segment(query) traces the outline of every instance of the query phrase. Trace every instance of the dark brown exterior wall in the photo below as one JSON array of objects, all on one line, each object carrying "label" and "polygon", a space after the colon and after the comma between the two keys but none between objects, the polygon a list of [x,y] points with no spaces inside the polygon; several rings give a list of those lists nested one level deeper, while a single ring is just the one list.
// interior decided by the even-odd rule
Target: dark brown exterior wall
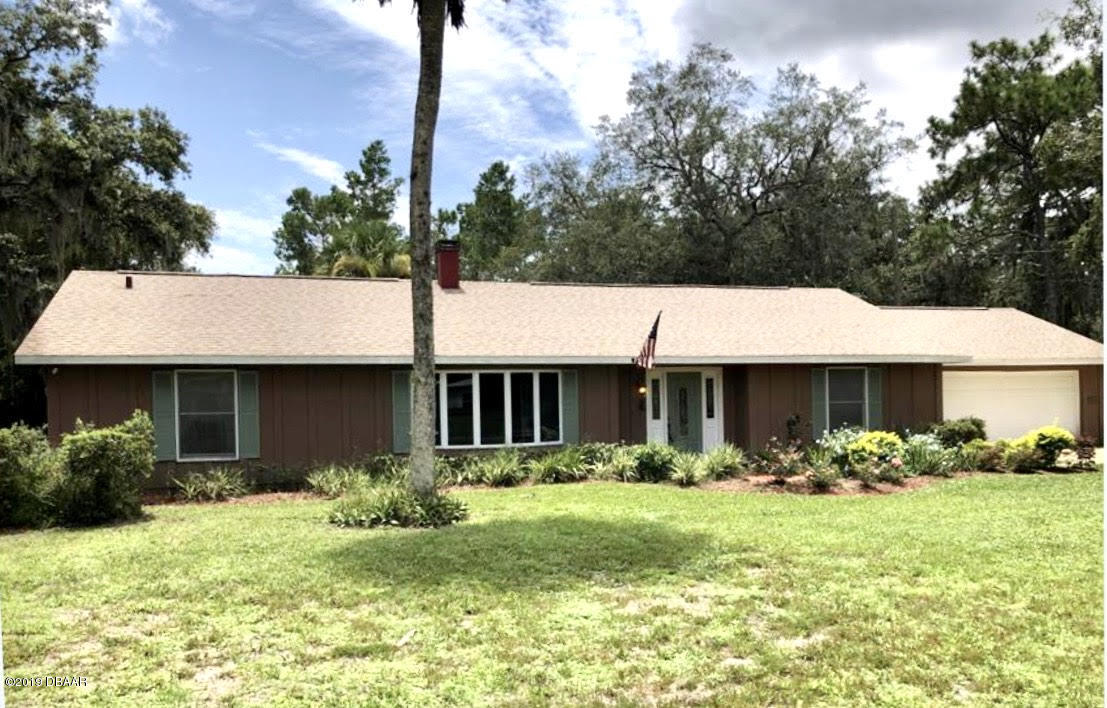
[{"label": "dark brown exterior wall", "polygon": [[[804,439],[809,441],[812,434],[811,365],[747,365],[724,367],[724,422],[726,439],[743,448],[754,449],[762,447],[773,437],[784,440],[788,437],[788,418],[799,415],[799,429]],[[941,418],[941,389],[940,366],[927,364],[884,365],[883,405],[884,415],[881,427],[894,430],[919,429]]]},{"label": "dark brown exterior wall", "polygon": [[[296,468],[319,462],[340,461],[392,449],[391,368],[382,366],[244,366],[259,373],[259,416],[261,455],[256,463],[262,466]],[[151,410],[151,376],[154,366],[63,366],[47,378],[48,419],[51,438],[56,442],[62,433],[71,431],[77,418],[103,426],[124,421],[137,408]],[[578,366],[579,413],[581,440],[645,442],[645,398],[637,393],[644,380],[640,371],[630,366]],[[159,463],[159,467],[172,468],[174,463]]]},{"label": "dark brown exterior wall", "polygon": [[941,364],[891,364],[885,366],[883,403],[884,411],[882,428],[894,431],[920,431],[928,425],[942,420],[942,391]]},{"label": "dark brown exterior wall", "polygon": [[345,461],[373,453],[390,451],[392,445],[391,368],[379,366],[277,366],[259,368],[259,396],[261,463],[283,467],[300,467],[315,463]]},{"label": "dark brown exterior wall", "polygon": [[64,366],[56,368],[56,374],[47,369],[46,379],[48,430],[50,440],[56,444],[62,434],[73,430],[77,419],[100,426],[114,425],[127,419],[136,409],[151,410],[151,368],[141,366]]},{"label": "dark brown exterior wall", "polygon": [[[391,370],[387,367],[349,366],[261,366],[248,368],[259,372],[259,416],[261,455],[256,464],[274,467],[300,467],[315,462],[347,460],[360,455],[391,449]],[[102,425],[111,425],[126,419],[136,408],[151,411],[152,366],[66,366],[47,376],[49,436],[56,442],[62,433],[72,431],[76,418]],[[172,467],[173,463],[159,463],[159,467]]]},{"label": "dark brown exterior wall", "polygon": [[635,443],[646,442],[645,397],[637,392],[644,383],[644,374],[633,366],[583,366],[578,368],[580,441],[621,442]]}]

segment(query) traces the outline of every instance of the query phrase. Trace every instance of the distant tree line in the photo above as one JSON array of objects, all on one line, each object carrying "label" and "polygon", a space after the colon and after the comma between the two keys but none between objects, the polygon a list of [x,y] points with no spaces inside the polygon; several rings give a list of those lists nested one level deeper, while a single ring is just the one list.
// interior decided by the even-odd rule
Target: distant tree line
[{"label": "distant tree line", "polygon": [[471,201],[436,213],[437,232],[461,240],[463,276],[470,279],[821,286],[839,287],[880,304],[1013,306],[1101,340],[1102,334],[1102,61],[1099,5],[1091,0],[1080,0],[1029,43],[1003,39],[970,45],[971,57],[951,115],[929,120],[930,156],[938,162],[938,176],[912,202],[888,190],[883,175],[891,163],[916,147],[882,112],[870,113],[864,87],[845,90],[825,86],[793,65],[780,70],[771,86],[760,87],[741,73],[729,52],[708,45],[696,46],[680,64],[660,63],[634,74],[628,90],[629,111],[622,119],[601,121],[594,158],[586,160],[571,154],[551,154],[526,169],[520,184],[504,162],[494,162],[479,178]]}]

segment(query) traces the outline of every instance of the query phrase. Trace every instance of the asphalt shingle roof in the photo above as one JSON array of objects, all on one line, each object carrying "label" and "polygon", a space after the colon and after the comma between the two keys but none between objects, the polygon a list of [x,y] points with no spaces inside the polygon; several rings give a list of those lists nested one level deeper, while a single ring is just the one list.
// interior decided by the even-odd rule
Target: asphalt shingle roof
[{"label": "asphalt shingle roof", "polygon": [[[1018,311],[1006,309],[922,310],[877,307],[837,289],[685,286],[628,286],[463,282],[458,290],[435,289],[436,353],[440,363],[628,363],[637,354],[658,310],[662,312],[657,349],[658,364],[772,362],[873,362],[913,361],[972,364],[976,359],[1025,365],[1037,362],[1090,363],[1103,359],[1101,344]],[[146,273],[132,273],[133,289],[125,289],[125,273],[76,270],[69,276],[15,354],[17,363],[410,363],[411,351],[410,285],[402,280]]]}]

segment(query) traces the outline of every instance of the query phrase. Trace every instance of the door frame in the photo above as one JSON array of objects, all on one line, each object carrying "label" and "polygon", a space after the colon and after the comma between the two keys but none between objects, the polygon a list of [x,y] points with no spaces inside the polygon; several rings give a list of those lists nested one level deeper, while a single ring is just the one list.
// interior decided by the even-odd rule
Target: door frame
[{"label": "door frame", "polygon": [[[655,368],[646,372],[646,423],[647,441],[668,444],[668,373],[700,373],[701,397],[701,425],[702,437],[701,443],[704,453],[724,443],[723,371],[721,367],[703,367],[685,366]],[[707,419],[707,378],[714,379],[714,418]],[[658,382],[655,390],[659,391],[659,418],[653,418],[655,385],[654,381]]]}]

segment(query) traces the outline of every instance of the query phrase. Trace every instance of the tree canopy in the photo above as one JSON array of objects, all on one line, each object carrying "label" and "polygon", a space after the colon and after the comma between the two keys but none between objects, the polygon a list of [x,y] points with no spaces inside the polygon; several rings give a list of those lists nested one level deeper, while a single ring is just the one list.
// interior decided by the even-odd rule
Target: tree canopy
[{"label": "tree canopy", "polygon": [[[871,111],[865,88],[830,88],[791,65],[780,70],[771,86],[756,85],[726,50],[699,45],[680,63],[661,62],[635,73],[628,88],[628,114],[597,126],[598,142],[591,160],[568,154],[548,155],[527,168],[520,195],[505,165],[495,162],[479,179],[472,204],[459,205],[466,277],[614,282],[837,286],[881,304],[1014,306],[1093,337],[1102,338],[1102,107],[1101,8],[1095,0],[1076,0],[1070,10],[1028,43],[1005,39],[974,43],[952,114],[929,120],[930,155],[938,162],[938,177],[923,188],[916,203],[890,191],[883,178],[888,165],[916,147],[882,111]],[[440,213],[443,234],[452,213]]]},{"label": "tree canopy", "polygon": [[391,162],[383,142],[377,139],[362,151],[358,170],[345,172],[345,188],[333,185],[328,193],[317,195],[304,186],[294,189],[286,201],[289,208],[282,217],[281,225],[274,234],[275,252],[280,262],[277,273],[334,275],[363,277],[382,276],[410,277],[410,263],[402,228],[391,222],[402,180],[391,175]]},{"label": "tree canopy", "polygon": [[22,0],[0,6],[0,242],[0,425],[20,419],[36,422],[43,420],[43,385],[39,373],[12,367],[12,354],[62,280],[75,268],[182,270],[189,252],[206,253],[214,228],[213,215],[203,206],[189,202],[174,183],[190,172],[185,156],[189,141],[159,109],[147,107],[136,110],[96,105],[94,91],[98,53],[102,47],[103,3],[88,0]]}]

